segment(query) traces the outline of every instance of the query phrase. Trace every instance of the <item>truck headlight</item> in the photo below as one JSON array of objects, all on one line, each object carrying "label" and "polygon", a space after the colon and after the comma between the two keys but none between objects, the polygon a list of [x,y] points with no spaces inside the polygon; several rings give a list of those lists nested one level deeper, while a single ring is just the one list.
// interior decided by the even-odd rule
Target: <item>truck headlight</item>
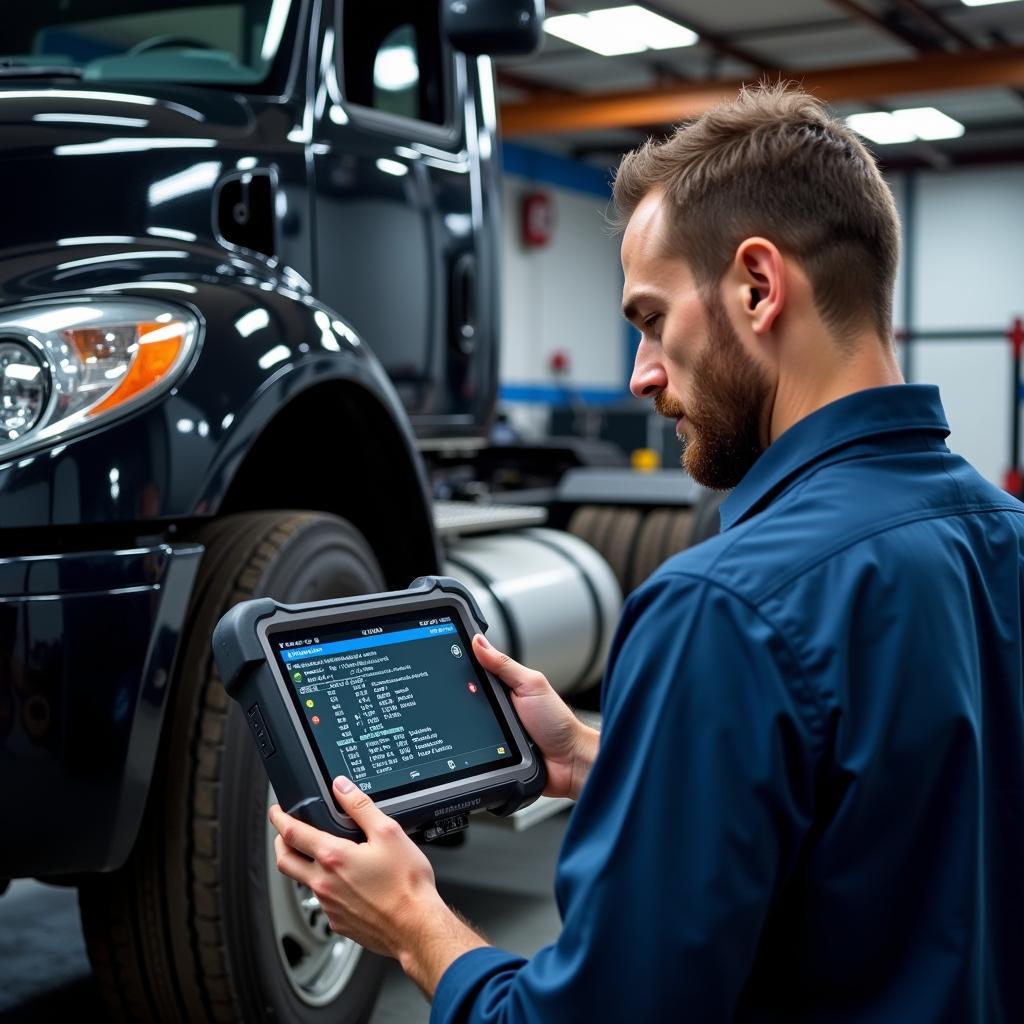
[{"label": "truck headlight", "polygon": [[198,339],[199,323],[194,314],[162,302],[104,297],[99,300],[82,299],[56,304],[40,304],[0,310],[0,458],[29,447],[35,447],[89,426],[95,420],[129,411],[168,387],[185,365]]},{"label": "truck headlight", "polygon": [[32,350],[15,340],[2,339],[0,343],[0,440],[13,441],[18,439],[37,425],[42,417],[48,399],[49,383],[44,364]]}]

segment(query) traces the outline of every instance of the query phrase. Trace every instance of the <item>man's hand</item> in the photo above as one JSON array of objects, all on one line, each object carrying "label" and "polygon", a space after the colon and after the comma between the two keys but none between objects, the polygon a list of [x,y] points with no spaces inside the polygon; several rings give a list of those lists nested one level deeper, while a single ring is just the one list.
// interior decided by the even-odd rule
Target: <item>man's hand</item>
[{"label": "man's hand", "polygon": [[349,780],[341,776],[334,782],[334,793],[341,807],[368,837],[364,844],[331,835],[289,816],[275,803],[268,816],[280,835],[274,839],[278,870],[312,890],[335,932],[346,935],[372,951],[397,958],[405,971],[430,997],[445,970],[460,954],[487,944],[449,909],[437,892],[431,864],[396,821],[385,814]]},{"label": "man's hand", "polygon": [[581,723],[542,674],[521,665],[492,646],[480,633],[473,637],[474,652],[481,665],[509,687],[514,707],[524,726],[544,756],[549,779],[543,794],[548,796],[577,798],[588,775],[598,750],[599,732]]}]

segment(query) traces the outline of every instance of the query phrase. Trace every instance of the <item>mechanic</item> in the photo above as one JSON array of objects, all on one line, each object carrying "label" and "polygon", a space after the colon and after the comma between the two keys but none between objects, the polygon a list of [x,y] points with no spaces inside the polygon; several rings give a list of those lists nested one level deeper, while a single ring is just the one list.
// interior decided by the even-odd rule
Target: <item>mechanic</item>
[{"label": "mechanic", "polygon": [[424,854],[348,780],[336,781],[337,799],[369,836],[362,846],[335,839],[272,810],[279,869],[315,891],[335,930],[397,960],[433,1001],[431,1019],[440,1022],[703,1021],[1024,1022],[1024,506],[989,483],[944,444],[948,429],[936,388],[903,384],[891,339],[891,302],[900,244],[897,215],[890,190],[858,138],[805,93],[774,85],[746,91],[661,143],[651,142],[624,158],[613,194],[623,222],[624,314],[642,332],[630,389],[676,422],[686,470],[702,485],[734,489],[721,507],[722,534],[671,559],[626,602],[605,675],[601,736],[579,723],[543,678],[474,638],[478,660],[508,684],[523,722],[547,758],[550,794],[577,798],[559,858],[555,888],[564,927],[557,941],[527,960],[493,948],[442,903]]}]

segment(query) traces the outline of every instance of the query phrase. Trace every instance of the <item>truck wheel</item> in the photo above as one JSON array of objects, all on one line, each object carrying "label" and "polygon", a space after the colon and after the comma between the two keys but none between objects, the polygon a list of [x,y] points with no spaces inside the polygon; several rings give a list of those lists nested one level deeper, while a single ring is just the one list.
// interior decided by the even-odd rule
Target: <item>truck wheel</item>
[{"label": "truck wheel", "polygon": [[693,514],[689,509],[657,509],[648,513],[639,531],[635,555],[628,587],[630,592],[642,583],[669,557],[688,546],[690,532],[692,528]]},{"label": "truck wheel", "polygon": [[641,512],[632,508],[592,506],[587,505],[579,508],[574,512],[567,525],[567,531],[582,539],[598,551],[608,563],[616,577],[624,595],[630,592],[629,580],[637,537],[641,522]]},{"label": "truck wheel", "polygon": [[83,927],[94,971],[114,1020],[155,1022],[243,1022],[284,1021],[347,1024],[366,1021],[373,1007],[387,962],[332,932],[314,896],[276,871],[267,808],[272,799],[263,766],[239,707],[227,697],[213,663],[210,638],[217,619],[236,602],[262,595],[293,603],[381,590],[385,581],[367,541],[347,521],[317,512],[259,512],[232,516],[205,528],[197,537],[206,547],[186,628],[181,639],[157,765],[135,849],[123,869],[86,882],[78,893]]}]

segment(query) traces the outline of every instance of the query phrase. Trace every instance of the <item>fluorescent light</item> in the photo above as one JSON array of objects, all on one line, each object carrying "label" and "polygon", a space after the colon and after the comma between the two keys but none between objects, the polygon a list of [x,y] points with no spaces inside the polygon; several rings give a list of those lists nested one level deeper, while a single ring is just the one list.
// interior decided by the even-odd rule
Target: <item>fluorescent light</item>
[{"label": "fluorescent light", "polygon": [[846,119],[846,123],[857,132],[872,141],[881,144],[903,143],[917,141],[917,136],[909,128],[899,123],[888,112],[875,112],[850,115]]},{"label": "fluorescent light", "polygon": [[612,33],[642,43],[641,49],[665,49],[692,45],[698,41],[697,33],[677,23],[636,4],[622,7],[590,12],[589,20],[600,27],[602,32]]},{"label": "fluorescent light", "polygon": [[395,176],[405,176],[408,172],[408,167],[401,162],[385,158],[376,159],[376,167],[383,172]]},{"label": "fluorescent light", "polygon": [[963,3],[968,6],[982,6],[1000,3],[1011,2],[1011,0],[962,0]]},{"label": "fluorescent light", "polygon": [[922,140],[934,140],[961,137],[964,133],[964,126],[935,108],[925,107],[903,109],[892,112],[875,112],[850,115],[846,119],[846,123],[861,135],[879,144],[907,143]]},{"label": "fluorescent light", "polygon": [[895,120],[923,140],[936,140],[962,137],[965,129],[962,124],[933,107],[898,109],[891,114]]},{"label": "fluorescent light", "polygon": [[374,84],[379,88],[390,91],[399,91],[410,87],[419,81],[419,71],[415,53],[410,46],[397,46],[383,49],[377,55],[374,66]]},{"label": "fluorescent light", "polygon": [[579,14],[570,14],[546,18],[544,25],[545,31],[559,38],[605,56],[642,52],[649,49],[665,49],[691,45],[698,41],[697,34],[674,21],[663,17],[636,4]]}]

